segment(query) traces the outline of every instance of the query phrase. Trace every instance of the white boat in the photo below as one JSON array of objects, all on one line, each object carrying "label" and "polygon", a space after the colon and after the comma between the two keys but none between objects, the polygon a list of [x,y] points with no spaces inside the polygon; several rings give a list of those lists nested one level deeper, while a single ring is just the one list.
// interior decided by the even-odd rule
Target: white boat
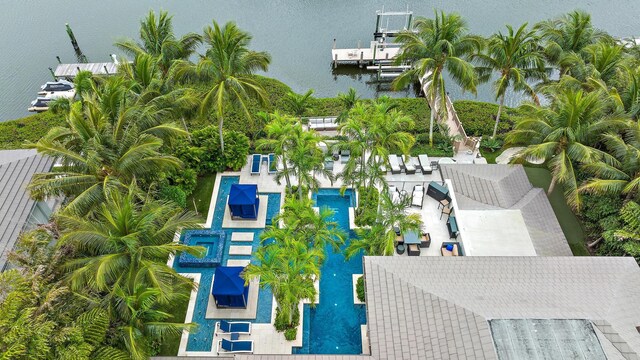
[{"label": "white boat", "polygon": [[74,83],[64,80],[60,80],[53,82],[48,82],[41,86],[41,91],[39,91],[38,95],[45,95],[49,93],[56,92],[62,92],[72,90],[74,89]]},{"label": "white boat", "polygon": [[31,106],[28,109],[29,112],[40,112],[47,111],[49,108],[49,102],[53,100],[54,99],[42,97],[38,97],[37,99],[31,102]]},{"label": "white boat", "polygon": [[70,89],[72,90],[62,91],[48,92],[44,94],[40,93],[39,97],[43,97],[49,99],[53,99],[64,98],[71,99],[75,97],[75,89]]}]

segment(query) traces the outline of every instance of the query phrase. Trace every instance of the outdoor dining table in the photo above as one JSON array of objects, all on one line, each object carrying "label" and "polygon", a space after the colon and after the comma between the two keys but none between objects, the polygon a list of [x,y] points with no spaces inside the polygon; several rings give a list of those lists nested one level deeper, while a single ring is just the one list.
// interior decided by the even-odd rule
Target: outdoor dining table
[{"label": "outdoor dining table", "polygon": [[421,244],[421,240],[418,232],[412,231],[407,231],[404,235],[404,241],[405,245],[414,244],[420,245]]}]

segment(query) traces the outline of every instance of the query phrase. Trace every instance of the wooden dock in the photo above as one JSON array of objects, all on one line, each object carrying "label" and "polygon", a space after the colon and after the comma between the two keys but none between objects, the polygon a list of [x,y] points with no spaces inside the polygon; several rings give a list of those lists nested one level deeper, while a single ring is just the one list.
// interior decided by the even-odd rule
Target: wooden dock
[{"label": "wooden dock", "polygon": [[105,76],[112,75],[116,74],[117,70],[118,64],[114,62],[107,62],[103,63],[81,63],[63,64],[59,64],[56,68],[53,75],[57,78],[67,78],[71,79],[75,77],[79,71],[89,71],[95,75],[101,75]]},{"label": "wooden dock", "polygon": [[366,48],[335,49],[335,45],[332,51],[332,59],[334,67],[340,64],[356,64],[360,65],[385,63],[390,64],[398,54],[400,49],[400,46],[396,44],[382,43],[375,41],[371,41],[370,47]]}]

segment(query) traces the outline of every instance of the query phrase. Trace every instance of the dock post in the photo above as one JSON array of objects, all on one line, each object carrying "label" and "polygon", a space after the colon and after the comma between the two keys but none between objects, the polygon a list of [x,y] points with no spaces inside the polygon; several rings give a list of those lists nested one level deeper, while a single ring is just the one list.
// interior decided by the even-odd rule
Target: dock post
[{"label": "dock post", "polygon": [[376,24],[376,28],[374,34],[378,34],[379,33],[379,29],[381,17],[381,15],[378,11],[377,15]]},{"label": "dock post", "polygon": [[75,52],[78,60],[81,63],[87,63],[88,61],[86,57],[82,52],[73,33],[73,32],[68,23],[65,24],[66,30],[70,39]]},{"label": "dock post", "polygon": [[337,68],[338,58],[338,54],[335,54],[334,57],[334,69]]},{"label": "dock post", "polygon": [[57,82],[57,79],[53,70],[50,66],[49,68],[48,68],[55,82],[56,80]]},{"label": "dock post", "polygon": [[108,70],[105,64],[103,67],[106,75],[110,75]]},{"label": "dock post", "polygon": [[56,58],[59,64],[62,64],[61,60],[59,56],[56,56]]},{"label": "dock post", "polygon": [[360,54],[360,67],[361,69],[364,63],[363,58],[363,51],[361,51]]},{"label": "dock post", "polygon": [[410,14],[409,12],[408,20],[406,26],[407,26],[407,30],[411,31],[412,18],[412,14],[413,16],[412,11]]},{"label": "dock post", "polygon": [[336,38],[334,38],[333,41],[333,48],[335,51],[336,47]]}]

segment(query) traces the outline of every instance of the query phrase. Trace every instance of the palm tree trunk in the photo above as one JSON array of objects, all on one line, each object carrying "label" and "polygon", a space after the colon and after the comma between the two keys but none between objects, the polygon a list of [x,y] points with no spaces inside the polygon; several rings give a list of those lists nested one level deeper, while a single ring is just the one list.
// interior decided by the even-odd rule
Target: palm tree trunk
[{"label": "palm tree trunk", "polygon": [[223,121],[224,121],[222,116],[220,116],[219,119],[219,134],[221,150],[221,153],[224,153],[224,148],[223,129]]},{"label": "palm tree trunk", "polygon": [[291,181],[290,179],[286,161],[284,155],[282,155],[283,169],[285,176],[286,183],[288,188],[291,189]]},{"label": "palm tree trunk", "polygon": [[184,118],[184,116],[182,116],[181,119],[182,122],[185,130],[187,133],[188,138],[191,143],[192,140],[191,135],[188,129],[186,122]]},{"label": "palm tree trunk", "polygon": [[433,147],[433,129],[435,117],[435,101],[434,99],[433,105],[430,110],[430,117],[429,136],[429,143],[430,147]]},{"label": "palm tree trunk", "polygon": [[498,126],[500,119],[501,114],[505,98],[505,93],[503,93],[500,99],[500,101],[498,111],[496,117],[493,133],[491,139],[493,139],[496,137]]},{"label": "palm tree trunk", "polygon": [[552,179],[547,192],[547,195],[550,196],[553,191],[554,190],[557,183],[557,178],[556,176],[552,176]]}]

